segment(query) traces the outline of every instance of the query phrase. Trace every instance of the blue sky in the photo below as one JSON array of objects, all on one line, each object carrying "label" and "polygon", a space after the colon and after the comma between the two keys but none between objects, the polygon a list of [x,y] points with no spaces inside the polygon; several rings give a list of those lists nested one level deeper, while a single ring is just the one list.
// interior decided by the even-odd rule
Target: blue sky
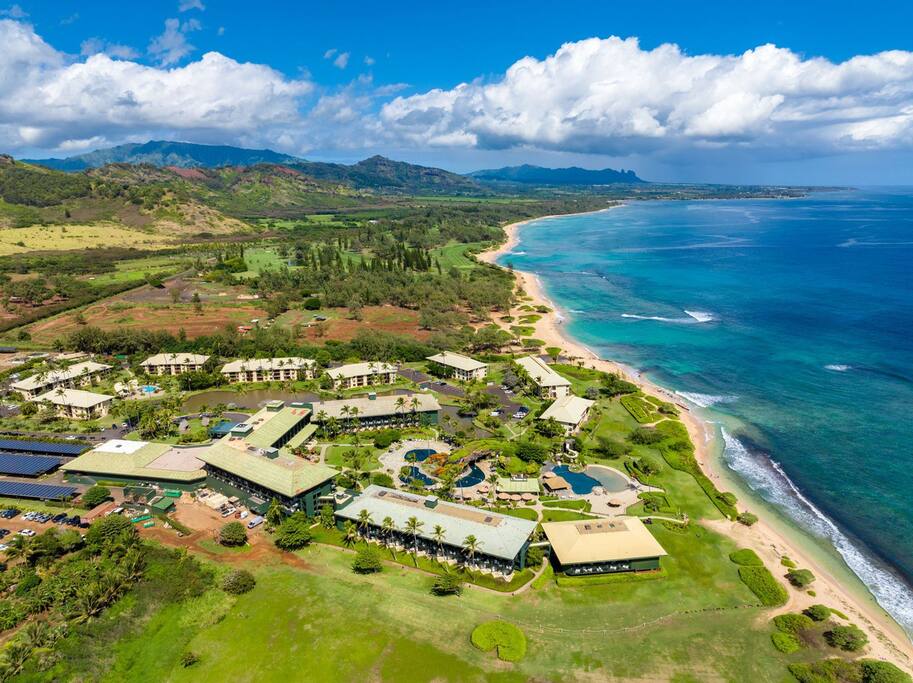
[{"label": "blue sky", "polygon": [[[632,167],[645,177],[668,181],[864,183],[912,183],[913,101],[913,2],[843,3],[837,2],[693,3],[539,2],[259,3],[192,0],[134,3],[23,2],[3,8],[7,45],[23,46],[0,54],[0,97],[36,100],[42,107],[0,107],[0,147],[18,155],[78,153],[90,148],[155,137],[272,147],[312,158],[354,160],[375,152],[459,170],[515,163]],[[894,50],[870,64],[858,58]],[[169,102],[155,101],[156,88]]]}]

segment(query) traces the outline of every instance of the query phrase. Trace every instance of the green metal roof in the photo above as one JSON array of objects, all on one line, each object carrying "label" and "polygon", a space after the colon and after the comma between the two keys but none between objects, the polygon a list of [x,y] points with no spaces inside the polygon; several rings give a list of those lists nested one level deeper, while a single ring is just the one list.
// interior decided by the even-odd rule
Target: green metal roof
[{"label": "green metal roof", "polygon": [[[60,469],[66,472],[117,477],[126,477],[162,481],[191,482],[204,479],[206,475],[202,468],[192,469],[166,469],[147,466],[173,449],[173,445],[158,443],[147,443],[132,452],[106,452],[102,450],[92,450],[62,465]],[[199,455],[194,451],[193,456]],[[97,448],[104,448],[104,444]]]},{"label": "green metal roof", "polygon": [[296,448],[306,442],[316,433],[318,426],[314,424],[308,424],[299,432],[289,440],[289,441],[284,448],[291,449]]},{"label": "green metal roof", "polygon": [[[306,419],[310,412],[307,408],[297,408],[287,407],[277,411],[266,409],[260,411],[244,423],[253,426],[253,432],[243,438],[251,445],[260,448],[269,448],[301,421]],[[261,424],[257,424],[258,420],[262,420]]]},{"label": "green metal roof", "polygon": [[497,479],[496,488],[497,491],[513,494],[532,493],[536,494],[539,493],[539,488],[538,479],[534,478],[520,480],[502,477]]},{"label": "green metal roof", "polygon": [[163,497],[157,501],[152,504],[152,507],[162,511],[166,511],[174,507],[174,500],[171,498]]},{"label": "green metal roof", "polygon": [[272,458],[236,448],[224,442],[218,442],[202,452],[199,456],[204,462],[273,491],[288,497],[294,497],[314,488],[336,476],[339,472],[334,468],[328,466],[308,463],[300,459],[283,456]]}]

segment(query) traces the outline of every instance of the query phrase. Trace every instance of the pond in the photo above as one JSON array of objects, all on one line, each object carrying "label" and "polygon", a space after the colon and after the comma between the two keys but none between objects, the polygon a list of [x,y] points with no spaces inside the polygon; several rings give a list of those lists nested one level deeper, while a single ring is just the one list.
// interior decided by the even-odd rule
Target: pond
[{"label": "pond", "polygon": [[473,464],[470,469],[469,473],[459,479],[455,482],[455,486],[458,488],[475,486],[483,481],[485,477],[484,473],[477,465]]},{"label": "pond", "polygon": [[310,402],[319,399],[315,394],[303,392],[292,392],[287,390],[273,389],[258,389],[241,392],[222,390],[205,391],[186,398],[182,408],[185,413],[197,413],[203,408],[211,409],[220,404],[235,404],[238,408],[252,410],[258,409],[271,400]]},{"label": "pond", "polygon": [[566,464],[554,468],[554,473],[566,479],[575,494],[582,495],[590,494],[595,487],[601,486],[609,493],[616,493],[628,489],[628,482],[624,477],[610,468],[596,465],[587,466],[583,472],[572,471]]}]

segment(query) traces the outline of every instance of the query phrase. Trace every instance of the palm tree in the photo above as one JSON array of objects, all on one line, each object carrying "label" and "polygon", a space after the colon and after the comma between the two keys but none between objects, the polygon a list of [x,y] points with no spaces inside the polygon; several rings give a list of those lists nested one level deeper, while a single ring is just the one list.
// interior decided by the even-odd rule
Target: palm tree
[{"label": "palm tree", "polygon": [[29,554],[30,539],[28,537],[21,535],[16,535],[9,541],[6,553],[7,559],[14,559],[18,557],[23,559],[27,559]]},{"label": "palm tree", "polygon": [[474,559],[476,552],[481,548],[481,544],[475,536],[470,534],[463,540],[463,548],[470,562]]},{"label": "palm tree", "polygon": [[492,505],[496,496],[496,487],[499,480],[499,477],[496,471],[493,468],[488,478],[488,482],[490,486],[490,490],[489,494],[491,499]]},{"label": "palm tree", "polygon": [[[431,536],[435,542],[437,550],[442,551],[443,542],[445,535],[445,529],[439,524],[434,526]],[[438,557],[436,552],[435,559]]]},{"label": "palm tree", "polygon": [[411,412],[413,417],[413,422],[416,412],[420,406],[420,402],[417,396],[413,396],[409,403]]},{"label": "palm tree", "polygon": [[275,527],[282,523],[284,516],[284,511],[278,499],[274,497],[271,502],[266,514],[266,519],[268,526]]},{"label": "palm tree", "polygon": [[389,538],[393,533],[396,529],[396,525],[392,517],[388,516],[383,519],[381,524],[383,533],[384,543],[386,546],[389,541]]},{"label": "palm tree", "polygon": [[399,396],[395,402],[395,410],[400,416],[400,424],[404,421],[405,410],[406,406],[406,400],[403,396]]},{"label": "palm tree", "polygon": [[358,416],[360,411],[356,406],[352,406],[349,411],[352,421],[352,427],[353,435],[357,431],[358,425]]},{"label": "palm tree", "polygon": [[371,512],[363,508],[359,513],[358,520],[358,525],[363,537],[367,535],[367,530],[370,526],[372,522],[372,516]]},{"label": "palm tree", "polygon": [[406,525],[406,529],[413,537],[413,556],[417,555],[417,537],[421,529],[425,524],[414,516],[408,518]]},{"label": "palm tree", "polygon": [[357,525],[350,520],[347,520],[344,526],[343,533],[343,543],[347,546],[353,545],[358,538],[358,532]]}]

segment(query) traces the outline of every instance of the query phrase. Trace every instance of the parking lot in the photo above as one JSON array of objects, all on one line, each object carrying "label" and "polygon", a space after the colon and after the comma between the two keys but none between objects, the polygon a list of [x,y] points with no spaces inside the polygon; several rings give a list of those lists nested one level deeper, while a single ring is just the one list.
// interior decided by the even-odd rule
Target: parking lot
[{"label": "parking lot", "polygon": [[70,528],[80,531],[88,527],[88,523],[82,520],[78,515],[61,512],[52,514],[47,512],[21,511],[15,508],[10,508],[0,511],[0,551],[6,551],[10,541],[15,535],[34,536],[52,527],[58,527],[62,529]]}]

